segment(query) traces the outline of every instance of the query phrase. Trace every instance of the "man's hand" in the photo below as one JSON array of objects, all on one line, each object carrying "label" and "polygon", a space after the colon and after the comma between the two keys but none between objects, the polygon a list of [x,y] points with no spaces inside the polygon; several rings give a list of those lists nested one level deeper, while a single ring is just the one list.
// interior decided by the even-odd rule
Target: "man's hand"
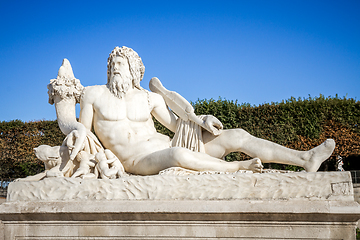
[{"label": "man's hand", "polygon": [[86,133],[80,132],[77,130],[73,130],[73,131],[69,133],[65,140],[65,143],[69,150],[70,156],[70,160],[74,160],[77,155],[84,147],[86,135]]},{"label": "man's hand", "polygon": [[204,124],[207,130],[211,130],[211,133],[216,136],[220,135],[221,131],[222,131],[223,127],[222,123],[215,117],[211,115],[206,115],[204,119]]}]

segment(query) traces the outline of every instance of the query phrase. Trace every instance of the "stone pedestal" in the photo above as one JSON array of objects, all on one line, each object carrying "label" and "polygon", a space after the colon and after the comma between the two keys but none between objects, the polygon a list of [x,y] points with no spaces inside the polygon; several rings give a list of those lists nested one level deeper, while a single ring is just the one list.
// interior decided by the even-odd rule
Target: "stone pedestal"
[{"label": "stone pedestal", "polygon": [[[64,179],[56,179],[50,180],[73,184],[76,194],[60,194],[50,195],[49,191],[58,192],[63,190],[56,187],[41,195],[42,187],[49,186],[49,182],[30,183],[26,182],[16,182],[9,186],[8,202],[0,204],[1,233],[0,240],[17,239],[21,240],[50,239],[100,239],[237,239],[355,239],[355,228],[360,215],[359,205],[354,201],[350,173],[295,173],[282,175],[260,174],[218,176],[226,182],[226,178],[242,182],[255,183],[248,187],[248,194],[240,194],[242,190],[232,187],[232,196],[217,189],[212,189],[219,194],[218,200],[214,195],[208,199],[196,196],[211,193],[212,184],[208,184],[208,188],[197,193],[195,186],[172,200],[168,198],[167,188],[154,188],[152,195],[139,194],[137,198],[129,199],[106,199],[97,200],[91,191],[85,196],[83,191],[76,190],[78,184],[90,184],[89,182],[75,181]],[[107,190],[116,189],[121,185],[128,186],[134,192],[144,192],[136,181],[145,179],[120,179],[106,182]],[[180,182],[193,181],[192,177],[186,176],[167,176],[162,180],[164,187],[170,183],[165,180],[169,177],[180,184],[171,187],[182,189]],[[18,200],[22,198],[30,198],[29,185],[38,186],[40,190],[33,192],[33,200]],[[293,178],[313,179],[309,182],[300,184]],[[279,179],[275,186],[268,185],[267,179]],[[321,179],[322,187],[311,185],[317,179]],[[103,180],[97,180],[90,185],[100,184],[105,189]],[[65,196],[72,198],[67,200],[58,200]],[[278,189],[278,193],[271,193],[271,189]],[[206,185],[206,176],[201,184]],[[116,196],[131,196],[126,194]],[[151,179],[155,182],[160,179]],[[54,199],[43,200],[50,197]],[[151,176],[157,178],[161,176]]]},{"label": "stone pedestal", "polygon": [[13,202],[1,204],[1,217],[4,231],[2,236],[3,240],[14,239],[102,239],[199,239],[230,239],[234,238],[241,239],[355,239],[355,228],[359,215],[358,203],[334,203],[330,201],[250,201],[242,200],[220,201],[178,201],[162,200],[148,201],[144,200],[136,201],[120,201],[63,202]]}]

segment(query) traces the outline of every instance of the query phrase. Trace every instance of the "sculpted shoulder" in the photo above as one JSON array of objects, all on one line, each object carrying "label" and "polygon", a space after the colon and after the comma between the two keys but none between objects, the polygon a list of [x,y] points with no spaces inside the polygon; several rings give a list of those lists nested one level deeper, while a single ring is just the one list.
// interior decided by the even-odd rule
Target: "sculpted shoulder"
[{"label": "sculpted shoulder", "polygon": [[152,105],[153,108],[158,106],[161,105],[165,104],[165,101],[162,96],[157,93],[151,92],[149,92],[150,97]]},{"label": "sculpted shoulder", "polygon": [[94,86],[89,86],[84,89],[81,97],[81,101],[85,103],[93,103],[97,98],[102,95],[104,91],[107,91],[107,89],[106,85],[96,85]]}]

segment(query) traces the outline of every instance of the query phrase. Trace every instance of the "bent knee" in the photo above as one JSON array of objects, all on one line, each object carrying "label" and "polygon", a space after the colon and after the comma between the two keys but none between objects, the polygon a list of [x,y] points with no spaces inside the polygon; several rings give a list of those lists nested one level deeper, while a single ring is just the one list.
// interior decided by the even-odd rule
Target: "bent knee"
[{"label": "bent knee", "polygon": [[234,129],[239,138],[249,138],[253,136],[245,130],[240,128],[238,129]]},{"label": "bent knee", "polygon": [[236,128],[238,129],[229,129],[224,131],[221,135],[225,134],[224,135],[223,137],[225,137],[229,139],[245,139],[253,137],[252,135],[245,130],[240,128]]},{"label": "bent knee", "polygon": [[223,133],[219,136],[218,143],[220,145],[225,149],[225,155],[229,154],[231,152],[236,152],[240,151],[243,147],[253,136],[243,129],[238,128],[240,129],[232,129],[224,130]]}]

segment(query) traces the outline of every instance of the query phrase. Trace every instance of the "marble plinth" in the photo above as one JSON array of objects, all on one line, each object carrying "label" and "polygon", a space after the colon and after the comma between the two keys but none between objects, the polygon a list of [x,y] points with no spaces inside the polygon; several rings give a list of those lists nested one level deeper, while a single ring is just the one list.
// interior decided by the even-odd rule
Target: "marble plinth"
[{"label": "marble plinth", "polygon": [[74,178],[48,178],[41,181],[31,182],[20,181],[9,183],[7,201],[79,201],[102,200],[170,200],[239,200],[243,199],[256,200],[289,200],[293,199],[314,200],[334,200],[338,201],[349,200],[354,201],[350,172],[324,172],[314,173],[298,172],[296,173],[270,173],[262,174],[246,173],[224,174],[213,174],[178,176],[159,175],[147,176],[133,176],[116,179],[89,179],[85,180]]},{"label": "marble plinth", "polygon": [[185,200],[174,201],[170,200],[126,200],[122,201],[57,202],[10,202],[0,205],[0,216],[2,220],[3,234],[0,238],[1,240],[70,239],[112,239],[252,239],[355,239],[355,227],[360,214],[358,204],[353,202],[316,201],[312,202],[296,201],[267,201],[227,200],[219,201]]},{"label": "marble plinth", "polygon": [[[242,178],[256,179],[256,184],[251,185],[253,192],[249,190],[247,195],[239,195],[240,189],[232,189],[233,196],[243,196],[229,198],[229,194],[214,196],[210,198],[195,199],[190,187],[188,197],[180,197],[176,199],[169,199],[167,194],[158,193],[150,196],[163,196],[156,198],[110,199],[104,199],[98,200],[93,197],[85,199],[80,195],[81,199],[62,200],[56,199],[48,200],[40,199],[36,193],[33,201],[16,200],[11,192],[22,183],[24,193],[28,191],[26,182],[16,182],[10,186],[9,198],[7,202],[0,205],[0,240],[70,239],[99,240],[112,239],[259,239],[355,239],[355,230],[357,222],[360,217],[360,206],[354,201],[350,173],[333,172],[331,173],[307,173],[282,174],[276,186],[266,183],[266,179],[276,179],[280,176],[268,174],[249,174],[235,179],[240,183]],[[214,188],[213,191],[218,192],[212,182],[207,182],[205,175],[199,175],[203,178],[202,185]],[[259,197],[259,190],[269,188],[263,198]],[[272,189],[282,189],[282,195],[278,193],[269,195]],[[313,179],[296,185],[295,179]],[[322,181],[322,190],[316,186]],[[163,180],[164,185],[174,183]],[[303,192],[299,195],[293,195],[293,192]],[[173,185],[172,188],[179,188],[179,185]],[[190,176],[183,176],[178,179],[186,178]],[[74,181],[74,189],[78,182]],[[43,181],[38,183],[47,185]],[[281,196],[273,200],[274,196]],[[132,187],[139,186],[135,183]],[[229,179],[234,177],[230,174]],[[57,192],[55,187],[52,191]]]}]

